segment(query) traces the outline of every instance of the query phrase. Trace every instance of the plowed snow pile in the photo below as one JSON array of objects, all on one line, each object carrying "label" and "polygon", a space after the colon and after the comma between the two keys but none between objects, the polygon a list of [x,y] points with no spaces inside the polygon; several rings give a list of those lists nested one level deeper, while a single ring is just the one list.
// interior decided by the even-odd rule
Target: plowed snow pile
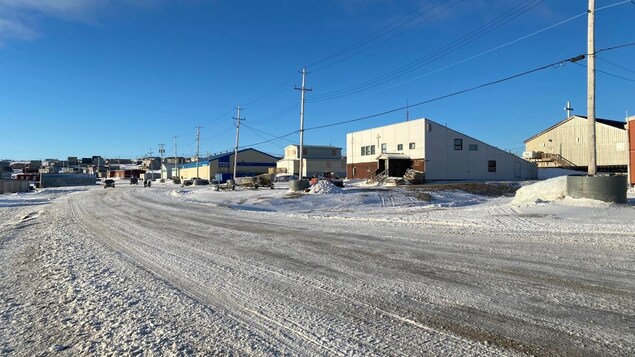
[{"label": "plowed snow pile", "polygon": [[311,187],[309,193],[312,194],[339,194],[343,193],[343,189],[339,187],[338,187],[331,182],[327,180],[321,180]]},{"label": "plowed snow pile", "polygon": [[525,205],[560,200],[564,198],[566,194],[566,176],[560,176],[522,187],[516,191],[515,197],[511,203],[513,205]]}]

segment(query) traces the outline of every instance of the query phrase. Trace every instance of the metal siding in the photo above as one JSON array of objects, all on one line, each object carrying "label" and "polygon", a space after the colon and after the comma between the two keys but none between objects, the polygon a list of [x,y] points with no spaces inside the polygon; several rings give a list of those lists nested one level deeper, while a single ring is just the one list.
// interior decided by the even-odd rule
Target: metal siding
[{"label": "metal siding", "polygon": [[[573,117],[572,119],[534,138],[526,143],[525,151],[538,151],[549,153],[559,154],[566,159],[578,166],[587,166],[589,159],[588,149],[587,120],[579,117]],[[627,159],[627,151],[617,151],[618,144],[626,145],[626,131],[614,127],[596,122],[596,139],[597,161],[597,166],[626,165]]]},{"label": "metal siding", "polygon": [[[386,152],[393,153],[399,152],[410,156],[411,159],[423,159],[425,150],[424,133],[424,129],[425,119],[419,119],[355,132],[351,133],[347,133],[346,154],[347,152],[347,164],[363,163],[375,160],[375,158],[381,154],[381,144],[386,142],[387,148]],[[375,155],[360,155],[361,146],[375,145]],[[409,143],[415,142],[415,149],[409,149]],[[403,144],[403,150],[397,151],[397,144]]]},{"label": "metal siding", "polygon": [[[519,157],[436,123],[429,121],[432,126],[432,131],[426,133],[426,179],[435,180],[499,180],[532,179],[537,178],[537,169],[535,164],[526,161]],[[463,150],[454,150],[454,139],[463,139]],[[489,172],[487,163],[491,160],[496,160],[496,172]],[[479,146],[477,151],[469,151],[470,144]],[[516,174],[516,165],[520,165],[520,178]]]}]

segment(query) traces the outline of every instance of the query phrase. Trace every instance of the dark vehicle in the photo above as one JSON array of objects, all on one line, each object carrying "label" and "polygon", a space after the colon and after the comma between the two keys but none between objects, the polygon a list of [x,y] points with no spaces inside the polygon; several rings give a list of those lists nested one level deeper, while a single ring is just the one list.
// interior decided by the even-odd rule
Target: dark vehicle
[{"label": "dark vehicle", "polygon": [[106,188],[110,187],[115,188],[115,181],[112,179],[106,179],[104,182],[104,188]]},{"label": "dark vehicle", "polygon": [[137,177],[133,177],[130,179],[130,183],[131,185],[133,184],[137,185],[138,183],[138,179]]}]

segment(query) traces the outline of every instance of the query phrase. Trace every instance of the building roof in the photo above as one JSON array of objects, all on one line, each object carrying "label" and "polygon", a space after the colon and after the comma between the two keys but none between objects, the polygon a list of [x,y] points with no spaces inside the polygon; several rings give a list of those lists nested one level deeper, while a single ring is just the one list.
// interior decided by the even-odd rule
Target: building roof
[{"label": "building roof", "polygon": [[[588,119],[586,116],[578,115],[574,115],[569,117],[542,131],[525,140],[524,143],[526,143],[543,134],[559,126],[576,117],[584,119]],[[618,129],[625,130],[625,122],[599,118],[595,118],[596,122],[601,124],[610,126]]]},{"label": "building roof", "polygon": [[[215,155],[209,156],[203,159],[205,161],[213,161],[219,159],[223,157],[228,157],[232,155],[234,155],[234,151],[227,151],[229,152],[220,153]],[[238,150],[238,154],[239,154],[246,151],[255,151],[260,153],[264,155],[270,156],[271,158],[277,160],[281,158],[266,153],[256,149],[251,148],[247,148],[245,149]]]}]

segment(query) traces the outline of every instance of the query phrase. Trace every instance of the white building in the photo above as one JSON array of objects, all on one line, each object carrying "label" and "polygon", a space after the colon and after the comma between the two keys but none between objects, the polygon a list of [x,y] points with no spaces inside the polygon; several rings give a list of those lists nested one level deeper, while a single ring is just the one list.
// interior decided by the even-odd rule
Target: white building
[{"label": "white building", "polygon": [[[331,146],[303,145],[303,170],[302,177],[309,177],[316,174],[321,174],[325,172],[332,172],[341,177],[346,176],[346,158],[341,155],[342,148]],[[277,171],[297,175],[299,174],[299,145],[289,145],[285,148],[284,157],[276,163]]]},{"label": "white building", "polygon": [[401,176],[408,166],[424,172],[426,180],[504,180],[533,179],[537,178],[537,166],[521,158],[439,124],[428,119],[423,118],[346,134],[347,136],[347,178],[370,178],[389,170],[388,176]]}]

